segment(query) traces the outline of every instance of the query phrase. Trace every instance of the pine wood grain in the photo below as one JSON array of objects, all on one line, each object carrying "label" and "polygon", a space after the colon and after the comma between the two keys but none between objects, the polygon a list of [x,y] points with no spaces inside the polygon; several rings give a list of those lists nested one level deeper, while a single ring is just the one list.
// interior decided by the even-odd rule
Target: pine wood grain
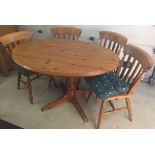
[{"label": "pine wood grain", "polygon": [[35,41],[24,43],[20,45],[13,50],[12,57],[16,63],[28,69],[36,72],[45,74],[50,75],[80,77],[99,75],[111,71],[119,66],[120,62],[120,61],[117,55],[113,52],[98,45],[85,42],[68,40],[44,40],[40,41]]}]

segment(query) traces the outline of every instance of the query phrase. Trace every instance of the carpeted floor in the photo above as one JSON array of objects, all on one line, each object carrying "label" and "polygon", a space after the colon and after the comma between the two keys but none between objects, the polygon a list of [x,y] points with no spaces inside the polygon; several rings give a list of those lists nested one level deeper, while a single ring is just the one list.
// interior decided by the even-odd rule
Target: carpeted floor
[{"label": "carpeted floor", "polygon": [[[32,82],[33,88],[34,105],[29,104],[28,95],[27,89],[22,86],[20,90],[16,90],[17,78],[17,73],[12,71],[8,77],[2,77],[0,74],[0,119],[10,122],[14,124],[23,128],[30,129],[60,129],[58,128],[67,129],[94,129],[96,122],[98,118],[98,113],[100,108],[100,104],[95,104],[94,95],[89,102],[90,103],[85,103],[85,101],[82,97],[80,100],[80,103],[86,113],[88,117],[89,121],[88,123],[84,123],[80,116],[72,104],[65,104],[54,109],[50,110],[46,112],[41,112],[41,107],[53,100],[54,100],[63,94],[61,87],[57,88],[54,87],[48,88],[48,79],[45,75],[39,79]],[[135,128],[141,129],[142,128],[155,128],[155,85],[151,86],[146,83],[141,83],[132,99],[133,103],[132,107],[133,111],[133,122],[128,121],[128,116],[126,111],[121,112],[106,116],[104,119],[104,123],[101,128],[106,128],[115,129],[119,128],[123,129],[130,128],[130,129]],[[116,101],[115,104],[116,106],[124,104],[124,101]],[[80,87],[84,88],[88,86],[82,80]],[[63,81],[63,78],[57,78],[57,81]]]}]

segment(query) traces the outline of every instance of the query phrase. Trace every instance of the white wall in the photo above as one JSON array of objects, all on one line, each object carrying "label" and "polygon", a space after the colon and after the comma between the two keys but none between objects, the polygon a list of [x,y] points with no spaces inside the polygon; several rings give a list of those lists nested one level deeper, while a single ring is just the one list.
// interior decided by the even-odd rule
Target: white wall
[{"label": "white wall", "polygon": [[[80,39],[81,40],[86,41],[90,41],[88,38],[91,36],[95,37],[95,42],[97,42],[99,37],[99,34],[98,36],[99,31],[106,30],[112,31],[120,33],[124,35],[128,38],[128,43],[131,43],[142,48],[152,56],[153,54],[153,48],[155,48],[155,26],[151,25],[142,25],[144,26],[138,25],[74,25],[74,27],[77,27],[82,28],[82,33]],[[34,31],[34,39],[39,39],[50,38],[52,37],[50,31],[52,25],[22,25],[19,27],[23,30],[29,29]],[[151,71],[147,73],[146,78],[149,77],[152,72],[153,71]],[[38,30],[42,30],[43,33],[38,33]]]},{"label": "white wall", "polygon": [[[102,30],[107,30],[121,33],[127,37],[129,42],[141,47],[147,51],[151,54],[152,52],[152,50],[155,46],[155,26],[151,25],[138,26],[130,25],[132,26],[126,25],[75,25],[73,26],[82,28],[82,34],[80,39],[83,40],[90,41],[88,40],[89,36],[91,36],[95,37],[95,41],[97,41],[99,36],[98,37],[98,32]],[[34,38],[36,39],[51,38],[50,27],[51,29],[52,25],[23,25],[19,27],[22,29],[30,29],[34,31]],[[38,33],[38,30],[42,30],[43,33]]]}]

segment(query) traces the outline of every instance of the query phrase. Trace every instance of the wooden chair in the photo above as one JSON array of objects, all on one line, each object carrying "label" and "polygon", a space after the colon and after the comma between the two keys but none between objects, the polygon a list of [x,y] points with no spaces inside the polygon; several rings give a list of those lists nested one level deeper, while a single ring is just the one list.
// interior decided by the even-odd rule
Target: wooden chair
[{"label": "wooden chair", "polygon": [[[129,115],[129,120],[132,121],[131,102],[131,97],[135,91],[136,88],[140,82],[143,77],[145,72],[149,70],[153,65],[153,61],[151,57],[143,50],[135,46],[128,44],[125,48],[124,53],[121,64],[116,71],[116,73],[113,72],[113,74],[109,73],[103,76],[100,76],[96,77],[97,79],[94,83],[94,87],[91,85],[90,87],[95,90],[95,94],[102,100],[98,121],[97,128],[100,128],[101,124],[101,121],[105,115],[110,114],[114,112],[118,112],[123,110],[127,110]],[[126,105],[126,106],[121,108],[115,109],[115,108],[112,102],[114,100],[118,100],[120,99],[125,99]],[[102,95],[103,94],[99,94],[96,88],[95,84],[98,84],[99,81],[103,81],[103,83],[109,88],[106,88],[101,84],[104,88],[97,88],[100,89],[104,89],[106,93]],[[106,103],[110,103],[112,110],[108,111],[106,111]],[[105,79],[109,81],[113,88],[111,90],[109,87],[106,80],[105,84],[103,80],[101,79]],[[88,79],[88,81],[93,81],[93,76],[92,79]],[[105,90],[108,89],[109,93]]]},{"label": "wooden chair", "polygon": [[[30,31],[19,31],[21,32],[16,32],[5,35],[1,37],[0,36],[0,41],[5,47],[7,51],[10,55],[11,57],[12,53],[12,50],[18,45],[26,41],[30,41],[32,38],[32,32]],[[30,75],[33,73],[30,73],[30,72],[26,70],[21,67],[20,68],[19,66],[20,70],[18,70],[18,78],[17,89],[21,88],[20,87],[21,76],[22,72],[21,74],[22,71],[24,76],[25,75],[27,78],[27,82],[21,81],[28,87],[29,95],[29,99],[31,104],[33,104],[33,102],[32,89]]]},{"label": "wooden chair", "polygon": [[[99,45],[109,49],[117,54],[120,58],[121,59],[123,54],[124,48],[128,40],[126,37],[121,34],[115,32],[109,31],[100,31],[99,34],[100,38]],[[96,103],[98,103],[98,99],[96,95]]]},{"label": "wooden chair", "polygon": [[82,31],[81,29],[72,27],[53,27],[52,29],[51,27],[51,32],[54,39],[65,39],[74,40],[78,40]]},{"label": "wooden chair", "polygon": [[9,71],[13,69],[14,65],[14,63],[10,55],[10,54],[7,53],[5,48],[1,42],[0,44],[0,71],[3,76],[8,76],[9,75]]},{"label": "wooden chair", "polygon": [[[5,49],[1,44],[0,47],[0,73],[1,71],[2,75],[7,76],[9,75],[9,71],[13,70],[14,66],[14,64],[10,56],[6,51],[5,53]],[[19,30],[17,25],[0,25],[0,36],[2,36],[13,32],[17,32]]]},{"label": "wooden chair", "polygon": [[[128,40],[126,37],[121,34],[109,31],[100,31],[99,34],[100,38],[99,43],[99,45],[109,49],[117,54],[120,58],[121,59],[123,54],[124,48],[125,47]],[[96,95],[96,103],[98,103],[98,99]],[[79,85],[80,80],[79,80],[77,85]]]},{"label": "wooden chair", "polygon": [[[7,53],[11,56],[12,54],[12,50],[18,45],[26,41],[31,41],[32,39],[32,31],[18,31],[20,32],[16,32],[5,35],[1,37],[0,36],[0,41],[3,45],[5,48]],[[39,78],[39,74],[35,74],[32,72],[25,69],[20,66],[15,64],[15,66],[18,72],[18,78],[17,89],[21,88],[20,87],[20,82],[21,82],[25,85],[27,86],[29,94],[29,99],[31,104],[33,104],[32,88],[31,81],[37,79],[35,78]],[[21,75],[26,76],[27,78],[27,82],[26,82],[21,79]]]},{"label": "wooden chair", "polygon": [[0,25],[0,36],[2,36],[10,33],[17,32],[19,31],[19,27],[16,25]]},{"label": "wooden chair", "polygon": [[100,38],[99,45],[109,49],[114,52],[118,55],[120,55],[121,51],[123,51],[123,49],[125,46],[128,40],[126,37],[121,34],[109,31],[100,31],[99,34]]},{"label": "wooden chair", "polygon": [[[81,34],[82,30],[78,28],[72,27],[52,27],[51,30],[52,35],[53,39],[59,39],[74,40],[78,40]],[[50,77],[49,82],[49,87],[51,84],[51,80],[52,80]],[[77,81],[79,81],[78,78]]]}]

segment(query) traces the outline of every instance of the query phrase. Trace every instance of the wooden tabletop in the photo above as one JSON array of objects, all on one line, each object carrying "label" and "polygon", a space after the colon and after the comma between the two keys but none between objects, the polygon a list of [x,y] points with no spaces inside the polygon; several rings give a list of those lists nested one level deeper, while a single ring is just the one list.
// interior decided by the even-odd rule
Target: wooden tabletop
[{"label": "wooden tabletop", "polygon": [[37,40],[39,41],[34,41],[26,42],[16,47],[13,51],[12,56],[14,61],[19,65],[29,70],[40,73],[50,75],[65,76],[82,77],[99,75],[111,71],[119,66],[120,62],[120,61],[117,55],[113,52],[98,45],[90,43],[78,41],[62,40]]}]

